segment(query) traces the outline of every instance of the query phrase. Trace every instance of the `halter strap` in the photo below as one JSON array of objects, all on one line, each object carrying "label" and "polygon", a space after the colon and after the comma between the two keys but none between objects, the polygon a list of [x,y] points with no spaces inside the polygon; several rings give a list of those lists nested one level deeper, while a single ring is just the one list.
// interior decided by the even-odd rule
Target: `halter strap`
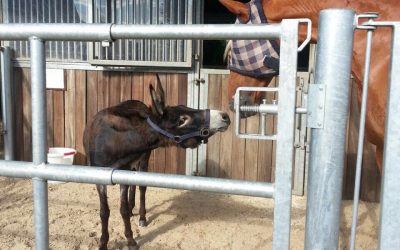
[{"label": "halter strap", "polygon": [[150,119],[150,117],[147,118],[147,122],[149,126],[159,133],[176,142],[176,143],[180,143],[185,140],[194,137],[202,137],[205,143],[207,141],[207,137],[211,134],[209,129],[210,125],[210,110],[206,108],[205,113],[206,111],[205,117],[205,121],[204,125],[200,130],[189,133],[182,135],[175,135],[161,128]]}]

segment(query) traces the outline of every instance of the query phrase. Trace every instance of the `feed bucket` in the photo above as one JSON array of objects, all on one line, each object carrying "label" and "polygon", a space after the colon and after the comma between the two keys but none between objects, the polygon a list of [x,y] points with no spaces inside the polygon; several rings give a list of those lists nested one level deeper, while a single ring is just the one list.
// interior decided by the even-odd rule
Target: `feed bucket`
[{"label": "feed bucket", "polygon": [[[55,147],[51,147],[53,148],[49,148],[48,155],[47,154],[48,159],[48,163],[54,164],[58,164],[71,165],[73,164],[74,157],[76,153],[76,150],[71,148]],[[66,182],[54,181],[48,181],[48,183],[57,184],[64,183]]]}]

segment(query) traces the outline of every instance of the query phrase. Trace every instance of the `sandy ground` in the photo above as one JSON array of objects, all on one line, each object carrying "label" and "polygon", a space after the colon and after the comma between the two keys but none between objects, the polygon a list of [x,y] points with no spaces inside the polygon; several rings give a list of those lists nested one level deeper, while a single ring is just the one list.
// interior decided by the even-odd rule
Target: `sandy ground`
[{"label": "sandy ground", "polygon": [[[267,199],[164,189],[154,188],[148,188],[147,197],[147,216],[149,224],[147,227],[138,227],[137,206],[135,210],[135,216],[131,219],[133,231],[141,249],[271,249],[272,243],[272,233],[273,201]],[[50,249],[96,249],[100,235],[100,225],[98,197],[94,185],[68,183],[49,186]],[[34,248],[34,241],[32,207],[32,187],[30,180],[19,180],[0,177],[0,248],[19,250]],[[379,205],[375,203],[368,203],[363,202],[360,206],[359,226],[357,241],[357,249],[377,249],[377,230],[379,214]],[[109,229],[110,233],[110,241],[108,247],[112,249],[126,249],[126,243],[123,233],[123,224],[119,212],[119,186],[110,186],[108,193],[111,212]],[[303,249],[304,239],[305,209],[305,197],[293,197],[291,249]],[[343,205],[340,249],[346,249],[350,230],[351,214],[351,203],[346,201]]]}]

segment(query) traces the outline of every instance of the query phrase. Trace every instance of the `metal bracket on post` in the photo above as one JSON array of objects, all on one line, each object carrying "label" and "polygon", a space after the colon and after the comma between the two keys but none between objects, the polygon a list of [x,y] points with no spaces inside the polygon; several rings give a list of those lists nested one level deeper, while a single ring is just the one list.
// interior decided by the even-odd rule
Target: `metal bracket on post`
[{"label": "metal bracket on post", "polygon": [[309,86],[308,103],[308,110],[307,115],[308,113],[307,122],[307,127],[312,128],[317,128],[321,129],[323,128],[325,113],[325,85],[323,84],[310,84]]},{"label": "metal bracket on post", "polygon": [[[272,140],[276,140],[276,134],[267,135],[262,133],[258,134],[251,134],[241,133],[240,118],[240,112],[247,111],[254,112],[262,114],[277,114],[278,110],[278,104],[268,104],[266,103],[258,105],[250,106],[240,106],[240,92],[253,92],[257,91],[262,92],[278,92],[278,88],[274,87],[239,87],[236,91],[234,100],[235,114],[236,127],[235,128],[236,134],[239,138],[246,139],[255,139]],[[265,124],[259,125],[265,127]],[[267,119],[262,119],[265,121]]]},{"label": "metal bracket on post", "polygon": [[[271,103],[262,102],[262,104],[249,106],[241,106],[240,101],[241,97],[240,92],[277,92],[278,94],[279,88],[277,87],[239,87],[236,91],[234,99],[235,117],[236,125],[235,129],[236,135],[240,138],[245,139],[272,140],[276,140],[277,137],[276,134],[269,134],[269,135],[265,132],[266,120],[266,115],[278,115],[278,105],[275,100]],[[260,125],[260,133],[257,134],[241,133],[240,118],[240,112],[252,112],[259,113],[261,122]],[[307,107],[298,107],[295,112],[299,114],[307,114]]]}]

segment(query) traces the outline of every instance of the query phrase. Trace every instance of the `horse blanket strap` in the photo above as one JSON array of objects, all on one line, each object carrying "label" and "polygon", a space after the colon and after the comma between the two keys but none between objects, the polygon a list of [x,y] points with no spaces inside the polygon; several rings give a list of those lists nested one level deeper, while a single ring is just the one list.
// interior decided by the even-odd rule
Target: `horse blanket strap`
[{"label": "horse blanket strap", "polygon": [[146,121],[147,121],[148,125],[159,133],[176,142],[176,143],[180,143],[183,141],[193,137],[202,137],[204,142],[206,143],[207,139],[210,134],[209,127],[210,129],[210,111],[208,108],[206,111],[205,118],[205,122],[203,126],[200,130],[192,132],[187,134],[181,135],[175,135],[161,128],[156,124],[148,117]]},{"label": "horse blanket strap", "polygon": [[[279,74],[279,46],[276,40],[232,40],[232,45],[231,56],[229,64],[229,69],[243,75],[259,78],[274,76]],[[249,19],[245,24],[258,24],[267,23],[267,19],[264,14],[262,6],[261,0],[251,0],[248,4],[250,12]],[[238,18],[235,23],[242,23]]]}]

